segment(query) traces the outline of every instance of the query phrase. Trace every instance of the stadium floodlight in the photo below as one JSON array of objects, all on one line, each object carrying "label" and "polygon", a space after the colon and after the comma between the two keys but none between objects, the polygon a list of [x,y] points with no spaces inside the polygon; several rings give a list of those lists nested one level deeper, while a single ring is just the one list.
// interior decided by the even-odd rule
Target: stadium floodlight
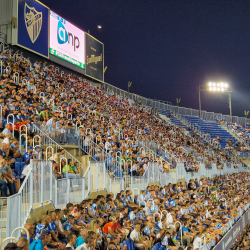
[{"label": "stadium floodlight", "polygon": [[200,92],[219,92],[228,93],[229,97],[229,102],[230,118],[232,122],[232,112],[231,101],[231,97],[232,89],[230,88],[228,83],[222,82],[208,82],[207,86],[199,85],[199,115],[201,118],[201,99]]}]

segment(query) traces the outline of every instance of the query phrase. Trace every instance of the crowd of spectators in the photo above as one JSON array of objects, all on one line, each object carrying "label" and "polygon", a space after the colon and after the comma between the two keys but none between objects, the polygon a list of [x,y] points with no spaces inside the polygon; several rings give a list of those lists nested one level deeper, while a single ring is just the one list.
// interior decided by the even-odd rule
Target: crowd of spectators
[{"label": "crowd of spectators", "polygon": [[[184,162],[187,171],[198,171],[200,163],[204,163],[208,166],[215,162],[219,167],[225,162],[239,163],[234,154],[229,155],[226,151],[206,143],[195,133],[191,136],[184,128],[170,125],[161,118],[156,110],[142,105],[131,100],[114,95],[110,95],[108,90],[93,86],[86,80],[81,77],[72,74],[62,74],[52,65],[36,61],[32,64],[29,58],[25,58],[22,53],[18,51],[14,52],[7,44],[0,58],[3,62],[0,74],[0,104],[2,108],[2,124],[3,130],[0,136],[2,140],[0,154],[2,158],[8,157],[9,166],[5,161],[1,167],[0,183],[3,196],[7,195],[7,185],[11,195],[18,190],[20,183],[27,173],[30,159],[48,159],[53,160],[55,173],[58,178],[64,178],[67,174],[71,178],[75,178],[79,173],[79,166],[70,160],[60,162],[60,157],[64,157],[62,152],[56,152],[54,156],[49,152],[44,152],[44,148],[39,146],[39,138],[35,139],[35,148],[33,148],[33,139],[36,134],[32,128],[34,123],[46,134],[58,143],[63,144],[80,144],[83,150],[97,160],[105,160],[109,171],[113,172],[117,169],[121,169],[126,174],[137,176],[142,176],[147,169],[149,162],[159,162],[161,171],[166,172],[175,167],[177,162]],[[28,129],[28,151],[21,155],[19,145],[20,132],[25,130],[25,124]],[[21,173],[17,173],[15,164],[22,163]],[[7,125],[6,120],[9,114],[14,114],[14,124],[9,123],[13,121],[11,115]],[[153,149],[145,147],[150,142],[158,146]],[[20,143],[26,144],[23,136]]]},{"label": "crowd of spectators", "polygon": [[[239,173],[230,175],[220,176],[213,179],[205,178],[199,180],[192,180],[188,183],[169,184],[163,187],[156,185],[148,186],[146,190],[141,190],[141,194],[133,200],[131,190],[122,191],[116,195],[109,193],[105,196],[99,195],[94,199],[87,199],[78,204],[69,203],[64,210],[56,209],[48,212],[37,225],[28,223],[24,226],[29,231],[30,241],[29,250],[56,249],[112,249],[152,249],[182,249],[199,250],[204,243],[204,236],[207,243],[212,242],[216,244],[227,231],[250,205],[249,191],[250,173]],[[23,241],[27,247],[28,242]],[[140,207],[138,202],[142,202]],[[22,237],[27,238],[27,234]]]}]

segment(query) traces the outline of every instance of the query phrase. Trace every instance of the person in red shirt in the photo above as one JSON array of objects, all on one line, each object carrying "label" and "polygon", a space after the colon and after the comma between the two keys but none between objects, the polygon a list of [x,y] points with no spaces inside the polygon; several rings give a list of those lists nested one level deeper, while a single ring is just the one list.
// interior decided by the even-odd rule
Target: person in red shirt
[{"label": "person in red shirt", "polygon": [[117,218],[113,217],[110,218],[111,221],[105,224],[105,226],[103,228],[103,233],[104,233],[108,236],[106,237],[113,238],[111,237],[116,236],[115,230],[115,226],[114,226],[117,221]]}]

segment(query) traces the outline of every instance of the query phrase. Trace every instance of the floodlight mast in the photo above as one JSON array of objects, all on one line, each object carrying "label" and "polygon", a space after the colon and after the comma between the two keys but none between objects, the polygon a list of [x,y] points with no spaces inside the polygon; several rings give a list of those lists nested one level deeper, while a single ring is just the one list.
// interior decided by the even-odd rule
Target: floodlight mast
[{"label": "floodlight mast", "polygon": [[205,85],[199,85],[199,117],[203,117],[201,115],[201,92],[224,92],[228,93],[229,108],[230,116],[230,120],[232,123],[232,109],[231,96],[232,90],[229,86],[228,83],[222,83],[224,82],[217,83],[213,82],[209,82],[208,84],[204,86]]}]

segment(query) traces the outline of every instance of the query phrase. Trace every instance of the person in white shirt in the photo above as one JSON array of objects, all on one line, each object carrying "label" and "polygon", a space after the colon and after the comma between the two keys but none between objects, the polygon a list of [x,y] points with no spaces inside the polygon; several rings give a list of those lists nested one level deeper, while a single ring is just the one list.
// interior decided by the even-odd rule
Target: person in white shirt
[{"label": "person in white shirt", "polygon": [[74,234],[69,234],[67,237],[68,245],[67,243],[66,248],[69,247],[73,250],[74,250],[74,246],[76,241],[76,235]]},{"label": "person in white shirt", "polygon": [[207,219],[211,218],[211,214],[209,212],[207,208],[206,215],[205,213],[206,219]]},{"label": "person in white shirt", "polygon": [[202,244],[202,240],[201,236],[202,238],[202,233],[200,232],[194,240],[193,243],[193,249],[195,250],[200,249],[200,248]]},{"label": "person in white shirt", "polygon": [[150,242],[147,240],[144,241],[140,236],[140,228],[141,228],[140,224],[136,224],[135,227],[135,229],[131,232],[130,237],[130,239],[134,241],[135,245],[136,248],[139,249],[146,249],[146,250],[150,248]]},{"label": "person in white shirt", "polygon": [[27,175],[30,169],[30,161],[29,159],[26,163],[26,165],[25,165],[23,170],[21,174],[21,179],[25,178]]},{"label": "person in white shirt", "polygon": [[9,149],[10,145],[11,133],[7,133],[6,136],[2,142],[3,143],[5,143]]}]

